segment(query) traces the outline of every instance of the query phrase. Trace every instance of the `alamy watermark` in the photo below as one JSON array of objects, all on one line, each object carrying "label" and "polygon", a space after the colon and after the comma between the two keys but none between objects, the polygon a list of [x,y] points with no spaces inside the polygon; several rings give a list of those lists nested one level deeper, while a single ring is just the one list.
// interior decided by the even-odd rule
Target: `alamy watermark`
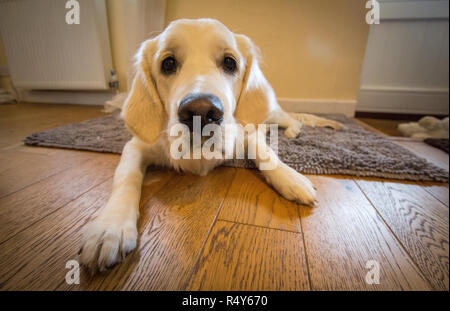
[{"label": "alamy watermark", "polygon": [[72,285],[74,284],[79,285],[80,283],[80,266],[78,261],[76,260],[70,260],[66,262],[66,269],[70,270],[66,273],[65,280],[68,285]]},{"label": "alamy watermark", "polygon": [[378,1],[376,0],[368,0],[366,3],[365,8],[370,9],[366,14],[366,23],[370,25],[375,24],[380,24],[380,5]]},{"label": "alamy watermark", "polygon": [[[80,285],[80,265],[78,261],[74,259],[67,261],[65,267],[70,270],[66,273],[65,278],[66,284],[71,285]],[[365,268],[370,270],[366,273],[365,280],[366,284],[371,285],[380,284],[380,265],[378,261],[374,260],[370,260],[366,262]]]},{"label": "alamy watermark", "polygon": [[[66,23],[70,25],[75,24],[80,24],[80,3],[76,0],[68,0],[65,5],[65,8],[68,9],[65,16]],[[366,14],[366,23],[370,25],[375,24],[380,24],[380,3],[376,0],[368,0],[365,5],[365,7],[370,10]]]},{"label": "alamy watermark", "polygon": [[70,25],[75,24],[80,24],[80,5],[78,1],[76,0],[70,0],[66,2],[65,7],[66,9],[70,9],[66,12],[65,19],[66,23]]},{"label": "alamy watermark", "polygon": [[[176,138],[170,143],[170,155],[174,160],[187,159],[205,159],[209,160],[214,159],[220,160],[235,159],[245,159],[253,160],[258,159],[260,170],[271,170],[276,168],[276,162],[272,158],[278,151],[278,124],[259,124],[256,128],[252,123],[245,126],[238,124],[226,124],[223,126],[216,124],[207,124],[202,127],[200,116],[194,116],[192,129],[183,123],[178,123],[170,127],[169,131],[169,135]],[[266,142],[266,132],[269,132],[269,143]]]},{"label": "alamy watermark", "polygon": [[380,284],[380,265],[378,261],[374,260],[370,260],[366,262],[366,269],[369,269],[365,277],[365,282],[370,285],[379,284]]}]

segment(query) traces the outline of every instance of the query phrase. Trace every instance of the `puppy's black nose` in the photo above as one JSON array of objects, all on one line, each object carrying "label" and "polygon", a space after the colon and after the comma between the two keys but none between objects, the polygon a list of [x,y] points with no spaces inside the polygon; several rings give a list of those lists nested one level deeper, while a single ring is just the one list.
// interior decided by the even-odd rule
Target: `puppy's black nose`
[{"label": "puppy's black nose", "polygon": [[189,128],[192,133],[193,129],[193,117],[198,115],[201,119],[201,128],[208,124],[214,123],[219,125],[223,120],[223,109],[221,101],[215,95],[202,93],[193,93],[195,94],[190,94],[183,98],[178,109],[178,115],[180,123],[186,124]]}]

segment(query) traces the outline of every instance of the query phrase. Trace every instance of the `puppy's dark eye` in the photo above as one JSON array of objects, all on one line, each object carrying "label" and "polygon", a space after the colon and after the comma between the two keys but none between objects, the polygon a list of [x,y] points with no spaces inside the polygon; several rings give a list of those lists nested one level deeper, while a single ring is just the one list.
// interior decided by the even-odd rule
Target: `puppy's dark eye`
[{"label": "puppy's dark eye", "polygon": [[237,66],[236,62],[233,58],[229,57],[225,57],[222,64],[224,71],[231,74],[236,72]]},{"label": "puppy's dark eye", "polygon": [[173,73],[176,72],[177,68],[177,62],[175,58],[171,56],[164,59],[161,65],[161,69],[162,73],[168,75]]}]

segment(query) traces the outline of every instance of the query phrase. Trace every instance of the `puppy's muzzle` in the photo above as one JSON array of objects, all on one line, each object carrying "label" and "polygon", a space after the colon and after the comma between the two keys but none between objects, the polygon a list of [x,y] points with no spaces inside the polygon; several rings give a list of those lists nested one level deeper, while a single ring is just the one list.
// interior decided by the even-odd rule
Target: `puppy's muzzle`
[{"label": "puppy's muzzle", "polygon": [[178,117],[180,122],[188,126],[191,132],[193,131],[193,117],[198,115],[201,119],[201,128],[208,124],[220,124],[223,120],[223,107],[221,102],[218,97],[212,94],[198,93],[194,93],[188,95],[182,99],[178,109]]}]

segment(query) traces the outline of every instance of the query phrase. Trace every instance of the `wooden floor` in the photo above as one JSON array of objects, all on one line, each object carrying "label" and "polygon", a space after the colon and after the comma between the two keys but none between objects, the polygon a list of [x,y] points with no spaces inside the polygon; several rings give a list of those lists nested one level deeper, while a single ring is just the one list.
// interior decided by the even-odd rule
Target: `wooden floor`
[{"label": "wooden floor", "polygon": [[[119,160],[119,155],[23,146],[20,139],[33,132],[102,115],[99,108],[64,105],[20,104],[16,105],[0,105],[0,290],[84,290],[88,289],[159,290],[449,290],[449,199],[448,184],[426,183],[354,178],[347,176],[309,176],[318,189],[319,205],[314,208],[298,205],[282,198],[264,182],[256,171],[232,168],[218,168],[205,177],[177,174],[171,171],[152,171],[147,174],[141,200],[140,237],[137,250],[131,253],[124,262],[106,274],[91,276],[83,270],[80,285],[66,283],[66,262],[76,258],[80,245],[80,230],[106,202],[111,186],[113,171]],[[398,143],[448,169],[448,154],[418,142],[397,138]],[[380,284],[367,284],[366,278],[373,260],[380,264]]]},{"label": "wooden floor", "polygon": [[403,123],[412,122],[410,121],[388,120],[382,119],[360,118],[358,118],[358,120],[363,122],[368,125],[380,130],[381,131],[385,134],[391,136],[402,136],[402,134],[397,128],[399,124]]}]

